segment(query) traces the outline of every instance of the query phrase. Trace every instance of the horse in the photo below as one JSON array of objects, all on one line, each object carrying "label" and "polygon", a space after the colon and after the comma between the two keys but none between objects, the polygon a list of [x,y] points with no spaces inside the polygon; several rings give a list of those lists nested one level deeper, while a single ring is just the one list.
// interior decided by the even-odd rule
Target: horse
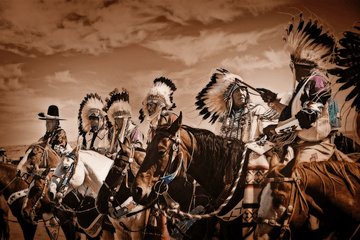
[{"label": "horse", "polygon": [[27,176],[33,173],[38,173],[41,168],[45,168],[48,166],[55,168],[59,160],[59,156],[56,153],[50,146],[47,141],[41,141],[30,145],[26,151],[24,156],[22,160],[18,163],[17,170],[18,176],[25,180],[26,180]]},{"label": "horse", "polygon": [[[63,231],[67,239],[73,239],[77,237],[77,232],[83,233],[83,231],[75,226],[73,221],[74,216],[71,215],[62,209],[54,209],[54,204],[49,201],[45,192],[41,201],[37,201],[37,197],[42,194],[42,187],[44,182],[38,177],[42,175],[43,169],[47,169],[48,172],[51,169],[55,169],[60,159],[54,150],[49,146],[47,141],[40,141],[29,146],[23,158],[16,168],[17,176],[22,179],[27,180],[29,176],[35,176],[35,179],[32,184],[38,187],[32,188],[32,192],[30,195],[30,201],[25,202],[22,206],[24,217],[28,222],[33,222],[35,217],[43,216],[43,217],[47,216],[51,219],[53,217],[53,213],[56,213]],[[80,201],[78,197],[74,197],[70,199],[70,194],[67,201],[70,202],[77,203]],[[77,217],[76,222],[80,222],[87,217]],[[85,233],[88,239],[94,239],[86,233]],[[33,209],[35,203],[35,199],[37,202],[37,206]],[[67,150],[71,149],[68,144]],[[70,226],[69,224],[73,224],[74,226]]]},{"label": "horse", "polygon": [[[255,239],[280,239],[292,237],[299,239],[322,239],[328,236],[335,229],[338,239],[359,239],[360,207],[357,205],[360,200],[360,195],[358,191],[360,187],[360,164],[348,162],[340,161],[308,162],[299,164],[295,166],[292,160],[288,165],[278,164],[268,174],[264,182],[264,187],[260,195],[260,206],[258,216],[258,223],[254,233]],[[313,215],[326,225],[310,232],[303,232],[303,226],[307,224],[309,214]]]},{"label": "horse", "polygon": [[67,240],[76,239],[79,237],[76,233],[76,228],[74,222],[74,217],[71,212],[63,211],[54,207],[54,206],[49,200],[47,196],[46,191],[49,181],[51,178],[50,167],[48,167],[41,175],[39,174],[34,175],[32,179],[28,188],[27,197],[26,197],[22,207],[21,212],[25,220],[33,224],[37,224],[39,216],[42,216],[44,220],[47,216],[50,219],[48,224],[46,225],[48,233],[52,235],[52,239],[57,239],[58,230],[57,226],[61,226]]},{"label": "horse", "polygon": [[[79,144],[78,147],[73,150],[73,152],[61,158],[55,170],[48,189],[48,195],[50,200],[54,202],[58,202],[72,190],[77,189],[86,185],[90,187],[94,193],[98,193],[114,161],[92,150],[80,150]],[[131,217],[122,218],[118,221],[110,217],[110,220],[115,228],[118,239],[126,238],[130,237],[134,239],[144,239],[144,231],[146,224],[147,216],[146,212],[141,212]],[[138,205],[133,209],[136,211],[143,209],[143,206]],[[128,229],[130,226],[133,231],[130,233],[123,229],[125,225]],[[103,214],[98,214],[101,218],[107,216]]]},{"label": "horse", "polygon": [[[122,204],[132,197],[130,190],[130,188],[140,167],[146,155],[145,150],[141,148],[131,146],[126,138],[124,144],[120,142],[120,150],[117,154],[115,161],[106,178],[104,183],[100,189],[96,201],[96,207],[100,213],[104,214],[109,213],[111,217],[116,219],[119,218],[119,214],[126,214],[130,210],[126,208]],[[181,207],[182,211],[189,211],[198,206],[207,206],[210,202],[210,198],[204,190],[189,176],[186,178],[176,178],[171,184],[171,188],[169,188],[169,194]],[[148,224],[146,231],[146,239],[150,238],[153,235],[167,235],[166,231],[163,230],[170,227],[163,226],[155,228]],[[192,228],[192,235],[195,235],[199,233],[198,228]],[[161,218],[155,220],[163,223]],[[121,211],[115,211],[115,208],[121,209]],[[154,218],[154,216],[150,216],[150,218]]]},{"label": "horse", "polygon": [[[186,173],[192,176],[207,192],[215,201],[215,205],[218,209],[211,214],[207,214],[205,217],[219,215],[223,215],[236,206],[243,199],[245,176],[246,170],[242,170],[242,166],[246,166],[245,159],[245,144],[238,140],[234,139],[227,139],[216,135],[210,131],[203,129],[197,129],[182,125],[182,114],[180,114],[177,120],[172,123],[171,126],[162,126],[156,130],[156,135],[148,147],[146,157],[137,174],[131,190],[135,201],[143,205],[147,205],[152,204],[159,194],[166,189],[166,179],[178,177]],[[227,238],[243,238],[242,233],[239,227],[242,221],[242,217],[238,217],[230,223],[226,230],[222,229],[223,234]],[[195,217],[188,214],[181,213],[181,216],[188,218]],[[178,208],[174,211],[179,214]]]},{"label": "horse", "polygon": [[0,239],[9,240],[10,238],[10,229],[9,224],[7,220],[9,219],[9,208],[5,199],[4,196],[0,196]]},{"label": "horse", "polygon": [[16,176],[16,166],[14,165],[4,163],[0,162],[0,195],[3,195],[9,206],[12,213],[17,219],[18,222],[21,227],[25,240],[30,240],[34,239],[34,236],[38,225],[34,225],[26,221],[23,217],[21,213],[21,209],[26,195],[24,192],[28,187],[27,183]]}]

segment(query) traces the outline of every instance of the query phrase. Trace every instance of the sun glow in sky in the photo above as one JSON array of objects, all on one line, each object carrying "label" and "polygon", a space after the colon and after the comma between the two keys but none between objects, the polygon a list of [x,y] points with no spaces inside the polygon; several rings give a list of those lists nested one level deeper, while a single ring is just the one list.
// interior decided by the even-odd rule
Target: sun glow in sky
[{"label": "sun glow in sky", "polygon": [[[104,100],[114,88],[125,88],[129,91],[133,119],[137,124],[142,101],[150,88],[155,78],[162,76],[172,79],[179,89],[174,93],[175,113],[183,112],[185,124],[203,128],[214,129],[207,121],[202,122],[194,106],[196,94],[208,83],[211,72],[216,68],[221,67],[241,76],[247,83],[255,87],[264,87],[278,93],[290,91],[292,87],[292,76],[289,67],[290,58],[284,47],[283,35],[286,23],[291,21],[291,15],[297,15],[302,11],[307,19],[311,14],[318,16],[331,27],[336,36],[340,38],[342,31],[349,30],[356,21],[360,20],[360,4],[358,0],[329,1],[275,0],[187,0],[126,0],[122,1],[86,0],[65,1],[61,0],[1,0],[0,8],[0,146],[30,144],[38,140],[45,132],[45,121],[38,120],[38,113],[47,111],[48,106],[54,104],[60,108],[60,117],[68,120],[60,123],[67,133],[70,142],[77,139],[77,116],[80,103],[87,93],[98,93]],[[344,93],[336,95],[340,104],[344,102]],[[252,96],[253,101],[262,103],[260,97]],[[345,131],[351,131],[351,123]]]}]

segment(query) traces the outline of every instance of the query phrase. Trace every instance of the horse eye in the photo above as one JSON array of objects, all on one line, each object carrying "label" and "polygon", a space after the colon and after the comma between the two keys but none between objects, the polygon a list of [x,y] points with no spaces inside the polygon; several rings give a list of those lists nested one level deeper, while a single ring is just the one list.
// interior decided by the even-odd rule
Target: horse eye
[{"label": "horse eye", "polygon": [[158,155],[159,153],[159,156],[164,156],[166,152],[165,150],[160,150],[162,151],[159,151]]},{"label": "horse eye", "polygon": [[69,168],[69,166],[64,166],[65,167],[63,167],[65,171],[66,169],[66,172]]}]

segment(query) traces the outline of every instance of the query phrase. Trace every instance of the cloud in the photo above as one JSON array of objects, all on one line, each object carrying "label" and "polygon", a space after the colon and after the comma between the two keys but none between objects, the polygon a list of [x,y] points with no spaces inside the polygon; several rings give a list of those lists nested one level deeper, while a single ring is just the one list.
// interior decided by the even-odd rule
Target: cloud
[{"label": "cloud", "polygon": [[57,87],[54,85],[68,83],[73,83],[78,84],[79,82],[73,77],[71,75],[69,70],[66,70],[64,71],[54,73],[54,75],[50,76],[49,75],[45,77],[45,81],[48,82],[49,86],[53,87]]},{"label": "cloud", "polygon": [[259,41],[269,41],[267,40],[278,38],[283,26],[278,26],[260,31],[257,30],[245,33],[227,33],[219,30],[213,31],[201,31],[199,36],[178,36],[172,39],[167,39],[157,40],[143,44],[143,46],[163,54],[169,59],[176,61],[176,60],[183,61],[188,66],[193,65],[205,58],[213,56],[225,51],[232,49],[239,52],[247,50],[251,46],[259,45]]},{"label": "cloud", "polygon": [[263,59],[258,56],[250,55],[246,55],[242,57],[237,57],[230,59],[230,58],[222,60],[222,64],[224,67],[233,68],[240,72],[249,71],[247,72],[252,72],[256,70],[265,68],[272,69],[281,68],[289,64],[289,54],[282,50],[277,52],[271,49],[270,51],[265,51],[263,54]]},{"label": "cloud", "polygon": [[258,0],[228,1],[218,0],[176,1],[170,0],[148,1],[137,0],[129,1],[105,1],[95,0],[79,1],[45,0],[41,1],[33,0],[22,1],[2,0],[0,4],[1,13],[0,20],[1,25],[0,32],[0,45],[4,46],[10,44],[15,47],[6,49],[20,55],[27,55],[26,51],[33,50],[49,55],[61,52],[72,51],[97,55],[115,48],[126,46],[130,44],[143,42],[149,38],[158,37],[165,33],[171,31],[172,26],[188,26],[195,20],[205,25],[215,21],[228,22],[249,12],[256,16],[288,2],[284,0]]},{"label": "cloud", "polygon": [[23,64],[21,63],[17,63],[19,64],[11,64],[0,66],[0,91],[12,91],[21,89],[25,87],[21,82],[20,80],[24,77],[24,74],[21,68]]}]

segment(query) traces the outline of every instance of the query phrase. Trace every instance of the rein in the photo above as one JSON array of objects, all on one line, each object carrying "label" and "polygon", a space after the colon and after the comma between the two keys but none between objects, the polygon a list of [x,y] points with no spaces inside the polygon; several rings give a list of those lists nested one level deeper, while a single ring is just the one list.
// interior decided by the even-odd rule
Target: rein
[{"label": "rein", "polygon": [[[40,202],[43,198],[45,196],[46,190],[47,187],[51,178],[52,173],[50,173],[45,177],[45,181],[42,192],[40,196],[36,201],[34,205],[30,211],[30,213],[31,219],[35,219],[36,215],[36,209]],[[29,190],[28,195],[30,192]],[[34,178],[33,181],[35,180]]]},{"label": "rein", "polygon": [[267,219],[260,217],[257,218],[257,223],[260,224],[266,224],[275,227],[280,227],[280,235],[278,239],[282,239],[287,229],[290,233],[290,237],[291,235],[290,223],[293,216],[293,212],[296,204],[296,200],[297,194],[295,193],[299,193],[300,196],[305,204],[307,209],[309,209],[308,205],[304,196],[300,188],[299,183],[301,179],[295,171],[295,177],[283,177],[267,178],[263,181],[265,181],[268,183],[275,182],[273,183],[290,182],[291,184],[291,192],[288,206],[286,210],[286,215],[284,220],[282,224],[278,222],[274,219]]},{"label": "rein", "polygon": [[[165,175],[172,164],[176,156],[171,153],[174,151],[178,153],[177,155],[181,154],[181,161],[178,167],[174,173],[161,177],[159,181],[154,185],[154,189],[158,186],[159,191],[154,190],[157,195],[163,195],[165,199],[168,202],[172,201],[172,204],[167,204],[172,207],[165,210],[160,212],[169,219],[173,218],[166,213],[181,215],[182,218],[199,220],[205,218],[210,218],[214,216],[217,216],[228,203],[231,200],[239,182],[243,168],[241,167],[237,175],[231,190],[227,181],[226,185],[222,192],[218,198],[219,202],[221,200],[224,202],[214,212],[206,214],[192,214],[181,211],[179,204],[170,198],[167,193],[168,188],[168,184],[174,179],[183,163],[183,155],[181,151],[179,146],[181,141],[180,136],[180,129],[176,134],[174,140],[169,133],[162,131],[157,134],[163,134],[173,142],[173,144],[169,152],[169,157],[171,157],[171,161],[169,161],[165,169],[164,174]],[[183,166],[186,173],[189,168],[193,158],[194,151],[195,145],[194,141],[192,141],[193,149],[191,156],[191,159],[187,167]],[[244,163],[247,147],[243,151],[241,165],[245,164]],[[165,182],[166,188],[161,193],[161,185]],[[192,137],[192,140],[195,138],[191,132],[187,131]],[[224,200],[226,192],[229,195]],[[171,180],[167,183],[166,180]]]},{"label": "rein", "polygon": [[[40,164],[43,160],[44,164],[43,168],[47,168],[48,164],[46,160],[43,159],[48,159],[48,154],[46,148],[45,146],[45,148],[37,144],[33,144],[29,149],[31,148],[32,150],[32,152],[35,147],[38,147],[43,150],[43,152],[40,157],[39,161],[38,168],[40,168]],[[24,181],[28,184],[27,179],[29,177],[25,177],[26,175],[37,174],[39,173],[36,172],[33,172],[29,173],[25,173],[22,177]]]}]

